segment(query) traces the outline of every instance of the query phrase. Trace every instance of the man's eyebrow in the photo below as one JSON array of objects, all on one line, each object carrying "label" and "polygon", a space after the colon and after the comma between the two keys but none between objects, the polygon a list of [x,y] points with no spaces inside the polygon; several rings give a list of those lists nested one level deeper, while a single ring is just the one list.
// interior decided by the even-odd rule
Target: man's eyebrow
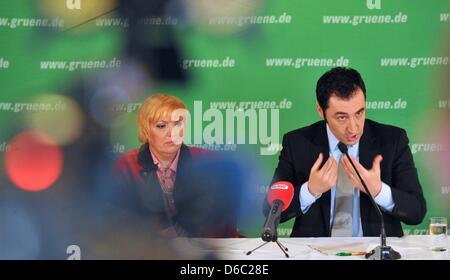
[{"label": "man's eyebrow", "polygon": [[[348,115],[348,113],[344,112],[336,112],[335,115]],[[359,113],[365,110],[365,107],[363,107],[359,109],[356,113]]]},{"label": "man's eyebrow", "polygon": [[344,112],[336,112],[335,115],[348,115],[348,113]]},{"label": "man's eyebrow", "polygon": [[365,107],[363,107],[356,112],[357,113],[359,113],[365,110]]}]

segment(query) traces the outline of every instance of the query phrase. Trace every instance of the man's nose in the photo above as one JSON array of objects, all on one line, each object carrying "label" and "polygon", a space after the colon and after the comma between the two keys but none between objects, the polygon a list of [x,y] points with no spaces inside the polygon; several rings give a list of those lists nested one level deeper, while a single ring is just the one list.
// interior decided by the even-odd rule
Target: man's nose
[{"label": "man's nose", "polygon": [[349,124],[348,127],[348,131],[351,133],[356,133],[358,129],[358,126],[357,122],[354,118],[350,118]]}]

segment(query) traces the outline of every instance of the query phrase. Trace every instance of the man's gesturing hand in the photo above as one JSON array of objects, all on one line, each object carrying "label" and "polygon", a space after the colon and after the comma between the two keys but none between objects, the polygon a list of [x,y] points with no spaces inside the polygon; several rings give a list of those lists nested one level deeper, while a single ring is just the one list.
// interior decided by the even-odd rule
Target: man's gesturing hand
[{"label": "man's gesturing hand", "polygon": [[336,185],[337,178],[338,172],[338,168],[337,163],[334,157],[330,156],[323,166],[320,169],[321,162],[322,164],[323,156],[321,152],[311,169],[308,184],[308,188],[309,192],[315,196],[317,196],[329,190],[332,186]]},{"label": "man's gesturing hand", "polygon": [[[382,155],[378,155],[373,159],[373,164],[371,169],[365,169],[359,162],[355,157],[351,157],[353,163],[363,179],[366,183],[368,189],[373,197],[377,196],[381,190],[382,185],[380,167],[380,163],[382,160]],[[350,162],[346,156],[343,156],[342,159],[345,169],[347,175],[351,181],[353,185],[363,192],[366,193],[366,192],[362,184],[352,166]]]}]

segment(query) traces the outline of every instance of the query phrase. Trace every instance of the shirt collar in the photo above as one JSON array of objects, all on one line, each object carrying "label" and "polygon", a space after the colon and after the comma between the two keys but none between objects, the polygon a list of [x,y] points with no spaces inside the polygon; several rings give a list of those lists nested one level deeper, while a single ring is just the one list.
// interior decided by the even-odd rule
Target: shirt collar
[{"label": "shirt collar", "polygon": [[328,139],[329,147],[330,152],[334,152],[337,148],[338,150],[337,144],[338,146],[339,141],[335,136],[330,129],[328,124],[326,124],[327,135]]},{"label": "shirt collar", "polygon": [[[177,172],[178,160],[179,162],[180,148],[177,152],[177,153],[169,168],[171,170],[176,173]],[[158,169],[161,169],[160,162],[156,156],[150,151],[154,164],[158,166]]]}]

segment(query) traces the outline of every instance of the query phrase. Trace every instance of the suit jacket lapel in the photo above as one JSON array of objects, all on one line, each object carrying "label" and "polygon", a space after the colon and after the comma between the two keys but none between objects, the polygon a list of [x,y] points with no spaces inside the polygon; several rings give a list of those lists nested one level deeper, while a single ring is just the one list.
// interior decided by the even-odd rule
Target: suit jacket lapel
[{"label": "suit jacket lapel", "polygon": [[175,178],[174,187],[174,191],[178,189],[183,187],[185,184],[184,182],[184,178],[190,177],[185,175],[185,173],[189,172],[188,170],[191,163],[192,155],[187,146],[183,144],[180,149],[180,153],[178,162],[176,180]]},{"label": "suit jacket lapel", "polygon": [[138,162],[141,167],[140,175],[143,185],[137,188],[137,192],[143,206],[152,212],[160,213],[164,213],[163,194],[160,186],[159,181],[157,174],[157,165],[155,165],[151,156],[148,143],[141,145],[138,154]]},{"label": "suit jacket lapel", "polygon": [[[380,147],[375,135],[374,134],[370,122],[366,120],[363,134],[360,141],[359,150],[359,162],[367,169],[371,169],[372,167],[373,160],[377,154],[380,154]],[[373,207],[365,193],[361,192],[360,195],[360,207],[361,221],[364,234],[367,232],[367,226],[369,215],[369,210]]]},{"label": "suit jacket lapel", "polygon": [[[319,124],[317,133],[315,133],[315,137],[313,141],[318,148],[318,150],[312,152],[312,158],[313,156],[312,162],[315,162],[320,152],[322,152],[324,157],[322,162],[322,166],[328,158],[330,153],[329,150],[329,145],[328,138],[326,130],[326,125],[325,121],[321,121]],[[323,224],[325,225],[325,232],[331,233],[330,222],[330,215],[331,195],[331,191],[326,191],[328,192],[323,193],[321,197],[318,201],[320,205],[322,213]]]}]

